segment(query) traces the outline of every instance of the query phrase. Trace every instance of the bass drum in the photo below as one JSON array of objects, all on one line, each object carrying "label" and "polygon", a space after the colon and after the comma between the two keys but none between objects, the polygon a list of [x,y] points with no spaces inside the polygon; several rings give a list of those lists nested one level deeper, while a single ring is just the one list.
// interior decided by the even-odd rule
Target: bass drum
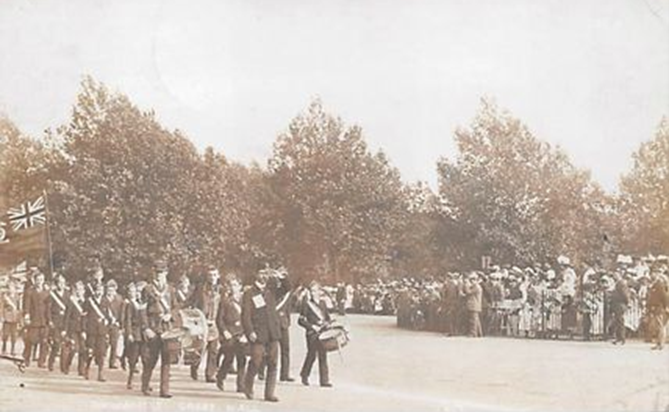
[{"label": "bass drum", "polygon": [[183,335],[181,339],[181,343],[183,354],[184,364],[191,365],[199,363],[206,344],[206,339],[209,333],[206,318],[203,312],[198,309],[183,309],[179,311],[179,318]]}]

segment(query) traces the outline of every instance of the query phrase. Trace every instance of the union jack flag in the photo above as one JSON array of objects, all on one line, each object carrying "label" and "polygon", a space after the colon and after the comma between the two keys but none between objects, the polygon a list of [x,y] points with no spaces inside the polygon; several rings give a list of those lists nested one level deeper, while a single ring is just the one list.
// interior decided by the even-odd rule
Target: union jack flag
[{"label": "union jack flag", "polygon": [[33,202],[29,201],[16,208],[11,208],[8,210],[9,220],[12,226],[13,231],[17,231],[31,228],[39,224],[46,224],[46,212],[44,196],[41,196]]}]

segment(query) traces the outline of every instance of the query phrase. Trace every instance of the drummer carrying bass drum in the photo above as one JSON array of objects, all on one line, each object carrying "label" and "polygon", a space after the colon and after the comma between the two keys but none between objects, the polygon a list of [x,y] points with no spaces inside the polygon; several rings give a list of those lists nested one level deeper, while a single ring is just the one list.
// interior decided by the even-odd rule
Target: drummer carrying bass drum
[{"label": "drummer carrying bass drum", "polygon": [[329,380],[329,373],[327,361],[327,352],[323,347],[318,337],[320,332],[328,326],[331,320],[325,303],[321,298],[321,290],[320,285],[316,282],[312,282],[309,287],[309,292],[302,304],[298,324],[306,329],[307,354],[300,374],[303,385],[308,386],[311,369],[318,354],[320,387],[333,387]]}]

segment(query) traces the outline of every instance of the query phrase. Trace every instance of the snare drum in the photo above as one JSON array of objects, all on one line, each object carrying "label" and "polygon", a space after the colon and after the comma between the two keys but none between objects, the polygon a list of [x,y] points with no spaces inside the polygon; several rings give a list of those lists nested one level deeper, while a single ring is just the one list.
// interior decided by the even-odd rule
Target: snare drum
[{"label": "snare drum", "polygon": [[318,338],[324,350],[328,352],[338,350],[346,346],[349,341],[349,337],[347,331],[341,326],[335,326],[324,330],[318,334]]}]

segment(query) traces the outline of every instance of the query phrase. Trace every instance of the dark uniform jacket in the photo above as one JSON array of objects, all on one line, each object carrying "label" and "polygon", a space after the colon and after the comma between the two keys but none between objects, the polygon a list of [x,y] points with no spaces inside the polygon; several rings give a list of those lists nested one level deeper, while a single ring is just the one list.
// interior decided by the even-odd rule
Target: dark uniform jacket
[{"label": "dark uniform jacket", "polygon": [[219,337],[218,330],[215,326],[218,309],[220,305],[220,287],[217,285],[212,285],[208,283],[205,283],[198,287],[193,297],[193,306],[203,312],[208,322],[209,326],[207,333],[206,340],[209,342],[217,340]]},{"label": "dark uniform jacket", "polygon": [[255,283],[245,291],[242,300],[242,326],[247,337],[251,342],[250,335],[254,332],[257,336],[255,343],[267,343],[279,340],[281,335],[279,317],[276,308],[276,304],[274,292],[267,284],[262,291]]},{"label": "dark uniform jacket", "polygon": [[142,327],[145,321],[146,305],[135,301],[126,300],[124,308],[123,321],[124,335],[126,338],[131,336],[136,343],[142,340]]},{"label": "dark uniform jacket", "polygon": [[145,321],[141,330],[150,329],[158,335],[164,332],[170,330],[173,322],[166,322],[162,320],[162,316],[166,314],[175,315],[177,308],[177,302],[174,288],[169,284],[163,289],[159,289],[155,283],[151,283],[144,288],[143,292],[144,296],[142,300],[146,303],[146,316],[144,316]]},{"label": "dark uniform jacket", "polygon": [[86,312],[85,327],[85,332],[90,336],[103,336],[107,334],[109,322],[109,308],[108,301],[102,296],[99,301],[92,296],[90,296],[86,299],[84,307]]},{"label": "dark uniform jacket", "polygon": [[73,295],[67,300],[67,305],[64,320],[64,325],[66,333],[71,336],[85,331],[85,319],[86,317],[85,300],[78,301]]},{"label": "dark uniform jacket", "polygon": [[67,291],[63,291],[62,295],[54,289],[50,293],[50,297],[51,301],[50,306],[50,319],[54,328],[58,330],[65,330],[65,313],[67,309],[67,303],[69,300],[69,294]]},{"label": "dark uniform jacket", "polygon": [[321,327],[331,321],[328,311],[327,306],[323,300],[317,303],[313,302],[313,300],[306,298],[303,302],[298,320],[299,325],[306,329],[307,336],[315,335],[320,332]]},{"label": "dark uniform jacket", "polygon": [[612,310],[618,312],[624,312],[629,304],[630,300],[630,293],[629,288],[626,281],[621,279],[617,282],[613,291],[611,295],[611,300]]},{"label": "dark uniform jacket", "polygon": [[290,326],[291,286],[290,282],[286,276],[284,279],[273,278],[273,284],[271,285],[275,291],[275,295],[277,304],[277,313],[279,317],[280,326],[285,329]]},{"label": "dark uniform jacket", "polygon": [[123,298],[117,294],[110,300],[106,295],[104,298],[108,306],[109,310],[109,316],[110,326],[121,328],[123,327],[124,307],[125,303]]},{"label": "dark uniform jacket", "polygon": [[40,292],[34,288],[31,288],[24,300],[24,313],[30,316],[30,322],[28,326],[33,327],[45,327],[49,325],[50,319],[50,307],[51,299],[49,290],[43,288]]},{"label": "dark uniform jacket", "polygon": [[444,301],[444,306],[449,308],[453,308],[457,306],[458,301],[459,297],[459,288],[457,283],[452,279],[447,279],[443,287],[442,294],[442,298]]},{"label": "dark uniform jacket", "polygon": [[657,310],[662,311],[669,309],[669,284],[662,279],[658,279],[653,283],[649,289],[646,303],[649,311]]},{"label": "dark uniform jacket", "polygon": [[201,310],[204,314],[207,320],[215,320],[220,301],[220,287],[217,285],[213,285],[206,283],[197,288],[192,298],[193,303],[193,307]]},{"label": "dark uniform jacket", "polygon": [[237,337],[243,334],[244,330],[242,326],[241,317],[242,308],[240,303],[235,302],[231,297],[226,297],[221,300],[217,316],[216,322],[221,338],[227,330],[233,337]]}]

